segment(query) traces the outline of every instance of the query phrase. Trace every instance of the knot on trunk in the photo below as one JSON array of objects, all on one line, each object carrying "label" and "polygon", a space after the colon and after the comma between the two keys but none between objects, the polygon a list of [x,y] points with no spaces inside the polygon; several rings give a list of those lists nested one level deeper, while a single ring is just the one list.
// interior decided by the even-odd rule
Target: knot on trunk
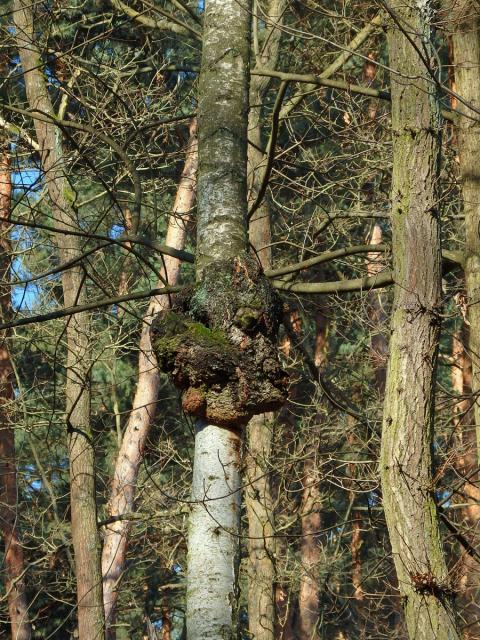
[{"label": "knot on trunk", "polygon": [[177,297],[174,309],[162,312],[154,320],[151,331],[152,345],[161,369],[172,376],[173,382],[182,392],[182,405],[185,412],[217,425],[235,429],[247,423],[253,415],[277,409],[286,401],[288,378],[278,362],[276,343],[282,307],[277,295],[254,258],[245,254],[230,260],[215,261],[203,270],[202,281]]}]

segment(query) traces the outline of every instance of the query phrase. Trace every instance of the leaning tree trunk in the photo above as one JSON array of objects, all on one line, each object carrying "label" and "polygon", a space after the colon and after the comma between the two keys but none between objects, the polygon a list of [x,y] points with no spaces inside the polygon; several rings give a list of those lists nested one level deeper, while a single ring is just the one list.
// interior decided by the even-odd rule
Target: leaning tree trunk
[{"label": "leaning tree trunk", "polygon": [[453,595],[443,551],[434,494],[432,471],[432,455],[435,375],[440,329],[441,297],[441,252],[439,228],[438,194],[440,139],[440,128],[435,84],[427,65],[433,60],[429,20],[432,7],[428,1],[407,5],[396,0],[392,7],[395,24],[389,27],[388,37],[391,77],[393,147],[392,220],[394,267],[394,305],[391,326],[390,354],[386,386],[380,463],[384,509],[410,638],[417,640],[454,640],[460,637],[454,610]]},{"label": "leaning tree trunk", "polygon": [[[19,534],[17,506],[18,500],[17,473],[15,451],[15,436],[12,424],[12,403],[14,402],[13,369],[5,333],[2,331],[0,354],[0,527],[5,549],[4,562],[6,575],[5,586],[9,612],[12,640],[28,640],[31,636],[31,626],[28,619],[28,605],[26,595],[24,557]],[[9,157],[6,149],[0,139],[0,215],[2,219],[0,223],[0,310],[1,320],[4,324],[11,316],[11,294],[9,280],[11,261],[11,250],[9,235],[11,225],[6,221],[10,217],[12,184]]]},{"label": "leaning tree trunk", "polygon": [[[107,525],[102,556],[103,594],[105,611],[107,640],[113,640],[115,636],[115,621],[118,596],[118,587],[124,571],[130,526],[128,518],[121,519],[135,510],[135,494],[137,477],[149,431],[155,415],[158,398],[160,377],[156,358],[151,346],[150,329],[152,318],[161,311],[169,308],[170,302],[168,295],[152,299],[144,319],[139,350],[139,370],[137,386],[132,408],[116,461],[112,484],[111,495],[107,510],[110,517],[117,520]],[[197,165],[198,165],[196,119],[190,125],[190,136],[186,152],[186,158],[172,213],[167,227],[166,244],[177,249],[183,249],[185,243],[186,229],[195,198]],[[180,260],[165,255],[162,276],[171,285],[175,285],[178,281],[180,270]]]},{"label": "leaning tree trunk", "polygon": [[[95,479],[95,459],[90,421],[90,323],[88,314],[83,312],[73,316],[68,321],[66,330],[67,348],[66,379],[66,424],[69,442],[71,522],[71,532],[74,551],[77,588],[78,626],[80,640],[97,640],[103,636],[104,628],[101,563],[101,544],[97,523]],[[71,191],[66,178],[66,169],[63,154],[61,133],[54,123],[55,115],[48,91],[45,77],[39,64],[41,57],[36,41],[31,3],[26,0],[14,0],[14,17],[17,41],[23,70],[27,98],[33,114],[37,112],[52,117],[51,122],[35,118],[35,126],[38,143],[41,150],[41,161],[54,218],[60,229],[65,230],[78,228],[79,222],[69,200]],[[83,285],[84,273],[79,265],[62,272],[62,282],[64,303],[66,307],[84,303],[86,299],[86,292]],[[56,239],[61,261],[66,262],[79,256],[82,248],[78,237],[59,234]]]}]

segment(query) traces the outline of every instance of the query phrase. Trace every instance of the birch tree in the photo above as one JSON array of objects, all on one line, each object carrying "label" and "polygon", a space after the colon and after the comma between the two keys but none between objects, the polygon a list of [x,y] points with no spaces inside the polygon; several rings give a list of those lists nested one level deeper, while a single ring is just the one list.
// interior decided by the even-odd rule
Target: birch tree
[{"label": "birch tree", "polygon": [[[197,286],[182,305],[189,315],[165,314],[154,327],[154,345],[160,364],[172,373],[176,384],[183,390],[182,403],[185,411],[196,417],[192,500],[188,546],[187,606],[187,633],[190,640],[198,638],[220,639],[235,636],[238,592],[237,577],[239,556],[240,472],[243,427],[253,415],[274,409],[284,402],[286,379],[277,361],[275,340],[279,319],[279,308],[276,296],[255,258],[249,257],[247,239],[247,140],[251,7],[250,2],[208,0],[205,5],[203,49],[199,87],[199,152],[197,250]],[[170,329],[172,322],[176,324],[173,335]]]}]

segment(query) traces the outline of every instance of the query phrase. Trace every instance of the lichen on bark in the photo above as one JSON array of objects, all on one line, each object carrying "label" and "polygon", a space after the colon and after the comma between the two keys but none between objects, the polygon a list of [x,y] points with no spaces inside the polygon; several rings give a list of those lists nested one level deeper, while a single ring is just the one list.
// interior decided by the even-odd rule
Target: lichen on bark
[{"label": "lichen on bark", "polygon": [[182,391],[182,406],[186,413],[223,427],[238,428],[245,425],[252,416],[279,408],[285,402],[288,380],[277,358],[276,342],[282,307],[278,297],[255,258],[245,253],[234,258],[213,262],[204,268],[201,281],[178,298],[174,309],[160,313],[152,325],[152,342],[161,370],[170,374],[174,383]]}]

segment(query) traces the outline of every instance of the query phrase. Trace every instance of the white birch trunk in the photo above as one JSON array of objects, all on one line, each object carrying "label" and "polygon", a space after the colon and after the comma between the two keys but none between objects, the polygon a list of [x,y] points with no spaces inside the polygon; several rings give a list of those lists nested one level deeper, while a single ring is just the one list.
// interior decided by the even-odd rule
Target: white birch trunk
[{"label": "white birch trunk", "polygon": [[237,581],[240,515],[240,470],[239,466],[241,442],[241,435],[229,430],[197,421],[196,430],[192,497],[195,501],[191,511],[189,534],[187,612],[187,640],[228,640],[234,637],[236,622]]}]

